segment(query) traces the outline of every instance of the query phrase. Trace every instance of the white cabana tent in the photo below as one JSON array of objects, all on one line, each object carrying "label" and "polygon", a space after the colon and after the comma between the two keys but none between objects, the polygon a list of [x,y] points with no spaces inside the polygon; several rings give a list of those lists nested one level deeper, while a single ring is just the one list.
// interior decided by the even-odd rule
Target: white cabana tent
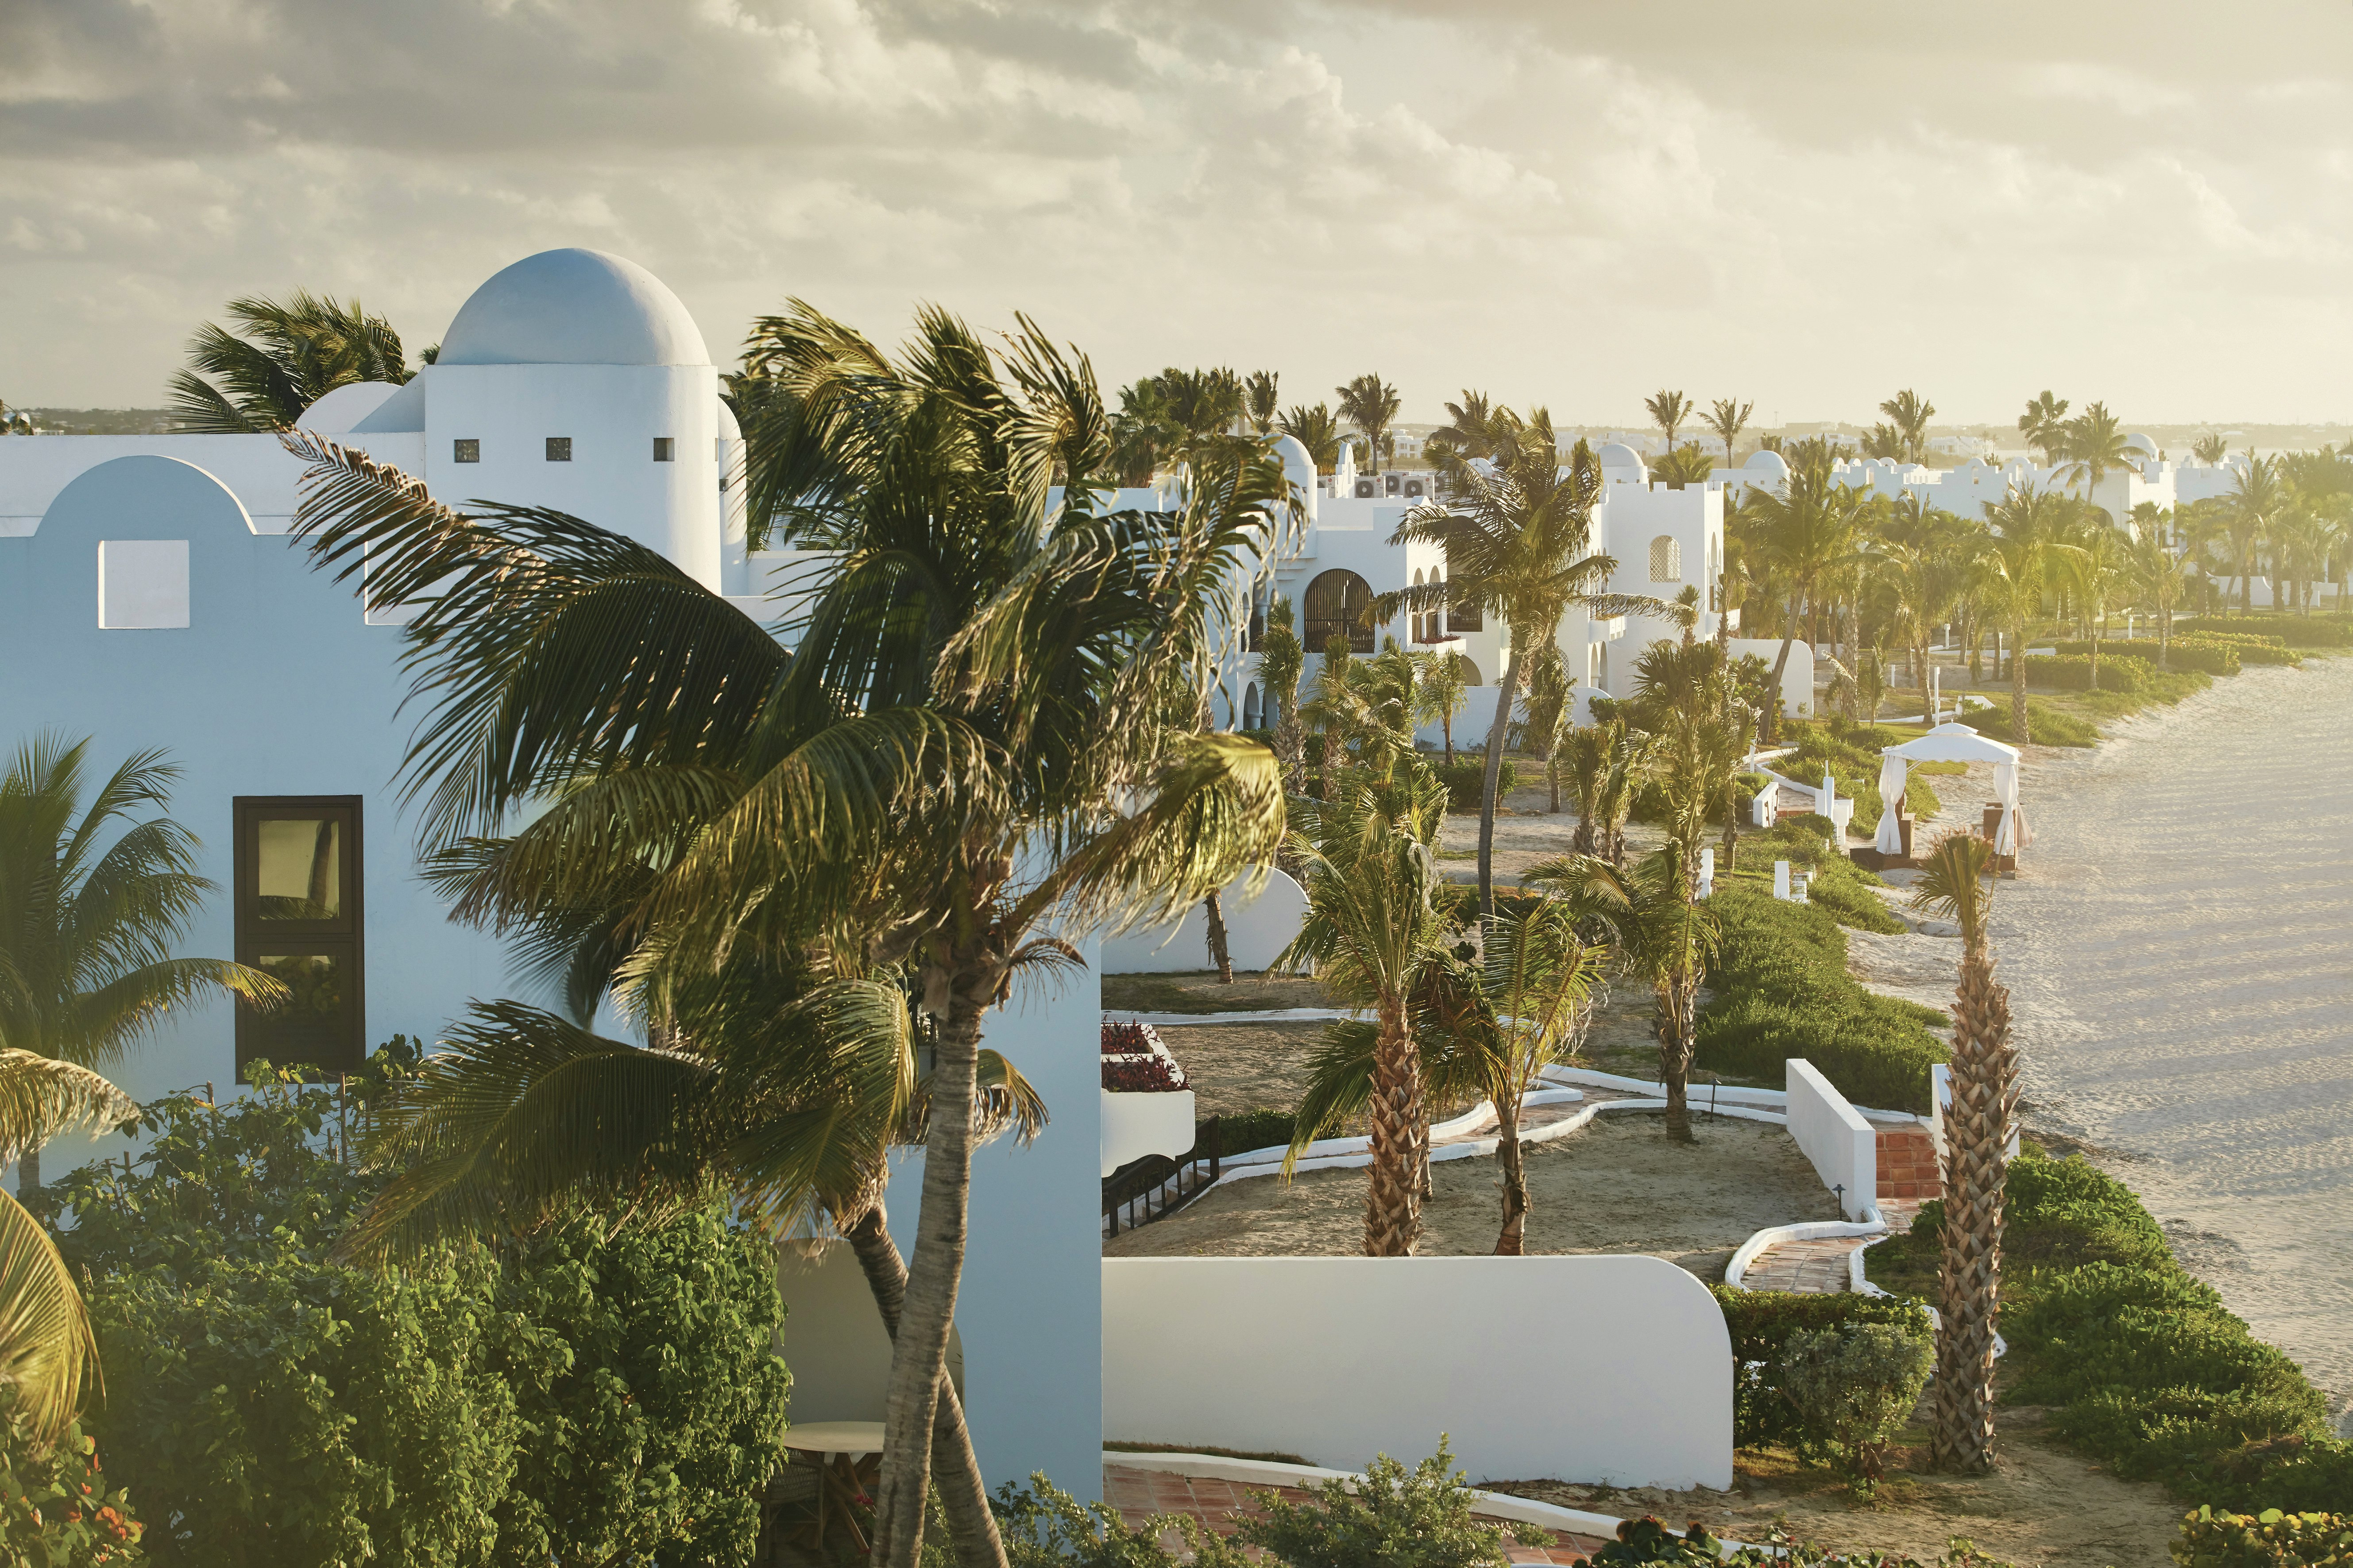
[{"label": "white cabana tent", "polygon": [[1994,847],[1998,853],[2015,856],[2031,838],[2021,808],[2018,767],[2021,753],[2016,747],[1978,735],[1973,728],[1957,722],[1946,722],[1914,741],[1883,750],[1879,786],[1883,806],[1874,844],[1882,854],[1897,855],[1903,851],[1896,805],[1905,791],[1909,763],[1915,762],[1993,763],[1996,787],[2002,812]]}]

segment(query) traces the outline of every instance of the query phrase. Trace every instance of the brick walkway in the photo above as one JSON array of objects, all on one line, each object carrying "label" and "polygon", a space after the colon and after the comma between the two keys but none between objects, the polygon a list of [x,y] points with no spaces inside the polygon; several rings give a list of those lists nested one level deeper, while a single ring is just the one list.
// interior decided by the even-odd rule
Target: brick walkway
[{"label": "brick walkway", "polygon": [[[1926,1127],[1913,1126],[1875,1131],[1879,1211],[1893,1232],[1907,1229],[1925,1202],[1941,1192],[1933,1142]],[[1781,1242],[1760,1254],[1746,1273],[1745,1283],[1751,1289],[1835,1294],[1848,1289],[1851,1279],[1850,1257],[1872,1237],[1831,1237],[1811,1240]]]},{"label": "brick walkway", "polygon": [[[1231,1535],[1238,1518],[1264,1511],[1249,1493],[1267,1489],[1288,1500],[1308,1500],[1310,1493],[1288,1487],[1261,1488],[1209,1478],[1192,1478],[1106,1463],[1104,1469],[1104,1499],[1131,1527],[1141,1526],[1151,1514],[1187,1515],[1219,1535]],[[1569,1564],[1588,1556],[1603,1543],[1593,1538],[1559,1534],[1550,1549],[1522,1547],[1506,1536],[1505,1553],[1513,1563]],[[1165,1544],[1180,1549],[1181,1542],[1172,1536]],[[1508,1521],[1482,1518],[1483,1521],[1511,1527]]]}]

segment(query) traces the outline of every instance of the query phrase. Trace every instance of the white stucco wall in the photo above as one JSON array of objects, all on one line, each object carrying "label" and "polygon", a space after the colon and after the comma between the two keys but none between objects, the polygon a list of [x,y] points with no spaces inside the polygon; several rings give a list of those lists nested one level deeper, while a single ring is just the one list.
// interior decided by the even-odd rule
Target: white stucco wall
[{"label": "white stucco wall", "polygon": [[[1116,1439],[1296,1452],[1323,1466],[1356,1471],[1382,1452],[1409,1463],[1432,1452],[1442,1431],[1472,1479],[1549,1478],[1630,1486],[1728,1488],[1733,1478],[1731,1348],[1722,1312],[1704,1284],[1666,1260],[1644,1256],[1518,1258],[1113,1258],[1103,1261],[1104,1431]],[[1569,1345],[1608,1346],[1608,1354],[1555,1355]]]},{"label": "white stucco wall", "polygon": [[[1306,896],[1296,881],[1279,868],[1270,868],[1258,893],[1249,894],[1247,875],[1229,882],[1221,895],[1221,910],[1228,930],[1229,952],[1237,971],[1259,972],[1266,969],[1277,954],[1297,936],[1307,909]],[[1206,915],[1200,905],[1193,905],[1172,925],[1106,938],[1102,948],[1104,973],[1180,973],[1209,970]]]},{"label": "white stucco wall", "polygon": [[1127,1163],[1153,1153],[1176,1160],[1193,1148],[1197,1110],[1195,1091],[1183,1090],[1100,1092],[1100,1175],[1107,1177]]},{"label": "white stucco wall", "polygon": [[1873,1128],[1816,1067],[1800,1058],[1786,1061],[1787,1111],[1788,1130],[1817,1171],[1826,1189],[1841,1187],[1842,1212],[1850,1220],[1859,1220],[1876,1208],[1877,1180],[1875,1139]]}]

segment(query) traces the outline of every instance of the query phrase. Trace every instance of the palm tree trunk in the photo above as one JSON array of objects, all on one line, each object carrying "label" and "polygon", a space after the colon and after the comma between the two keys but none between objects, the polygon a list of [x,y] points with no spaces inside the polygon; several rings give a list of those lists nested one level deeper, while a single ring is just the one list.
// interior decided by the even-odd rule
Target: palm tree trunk
[{"label": "palm tree trunk", "polygon": [[1337,777],[1341,758],[1341,738],[1337,728],[1327,721],[1322,731],[1322,798],[1327,803],[1336,799],[1339,785]]},{"label": "palm tree trunk", "polygon": [[[943,1507],[962,1568],[1006,1568],[1006,1554],[953,1382],[943,1371],[933,1433],[933,1458]],[[895,1342],[902,1312],[907,1276],[905,1266],[891,1236],[882,1205],[878,1202],[844,1232],[860,1263],[886,1330]]]},{"label": "palm tree trunk", "polygon": [[1688,1080],[1695,1045],[1692,1018],[1697,975],[1676,973],[1656,986],[1660,1029],[1662,1081],[1665,1090],[1667,1131],[1672,1140],[1688,1142],[1694,1142],[1688,1109]]},{"label": "palm tree trunk", "polygon": [[1560,808],[1557,744],[1550,749],[1546,763],[1549,797],[1548,815],[1559,815]]},{"label": "palm tree trunk", "polygon": [[1445,764],[1450,768],[1453,766],[1455,760],[1451,741],[1451,711],[1441,711],[1441,723]]},{"label": "palm tree trunk", "polygon": [[1524,1254],[1525,1225],[1529,1205],[1524,1147],[1519,1141],[1520,1095],[1509,1086],[1494,1100],[1498,1122],[1497,1152],[1502,1184],[1503,1222],[1494,1255],[1519,1256]]},{"label": "palm tree trunk", "polygon": [[2160,648],[2158,665],[2159,670],[2169,670],[2169,642],[2172,611],[2169,605],[2160,606],[2159,617]]},{"label": "palm tree trunk", "polygon": [[2017,1058],[2010,1042],[2009,993],[1994,981],[1994,960],[1981,935],[1967,945],[1956,1003],[1950,1105],[1947,1112],[1943,1244],[1932,1460],[1940,1468],[1973,1472],[1989,1469],[1993,1456],[1994,1342],[1999,1316],[2004,1190],[2009,1162],[2008,1146],[2019,1093]]},{"label": "palm tree trunk", "polygon": [[2028,742],[2030,732],[2026,678],[2022,656],[2025,635],[2025,622],[2021,618],[2013,623],[2010,656],[2012,692],[2012,716],[2014,742],[2022,745]]},{"label": "palm tree trunk", "polygon": [[976,1064],[982,1018],[997,988],[997,968],[967,958],[946,970],[947,1010],[937,1034],[924,1169],[913,1258],[906,1283],[901,1333],[895,1338],[885,1405],[885,1447],[875,1500],[873,1561],[883,1568],[917,1568],[930,1477],[931,1441],[968,1234],[968,1205]]},{"label": "palm tree trunk", "polygon": [[1513,628],[1513,647],[1508,657],[1497,699],[1496,710],[1486,745],[1481,802],[1481,823],[1477,866],[1480,892],[1480,912],[1482,923],[1492,920],[1493,912],[1493,858],[1495,815],[1504,743],[1516,694],[1522,665],[1521,628]]},{"label": "palm tree trunk", "polygon": [[1204,900],[1208,955],[1217,973],[1219,984],[1234,984],[1234,969],[1229,948],[1228,929],[1223,918],[1219,893],[1212,891]]},{"label": "palm tree trunk", "polygon": [[1417,1163],[1417,1127],[1420,1101],[1418,1057],[1403,995],[1385,994],[1379,1004],[1379,1036],[1376,1049],[1373,1092],[1369,1107],[1370,1167],[1366,1215],[1365,1254],[1373,1257],[1410,1257],[1418,1242],[1420,1222],[1420,1184]]},{"label": "palm tree trunk", "polygon": [[16,1194],[20,1203],[31,1197],[43,1184],[39,1147],[26,1149],[20,1156],[17,1163],[18,1185]]},{"label": "palm tree trunk", "polygon": [[1795,638],[1796,627],[1794,618],[1785,627],[1785,635],[1770,674],[1759,719],[1757,740],[1760,745],[1770,742],[1776,733],[1778,717],[1781,705],[1782,679]]},{"label": "palm tree trunk", "polygon": [[1294,702],[1284,709],[1276,730],[1275,749],[1283,767],[1284,791],[1291,795],[1304,795],[1303,738]]}]

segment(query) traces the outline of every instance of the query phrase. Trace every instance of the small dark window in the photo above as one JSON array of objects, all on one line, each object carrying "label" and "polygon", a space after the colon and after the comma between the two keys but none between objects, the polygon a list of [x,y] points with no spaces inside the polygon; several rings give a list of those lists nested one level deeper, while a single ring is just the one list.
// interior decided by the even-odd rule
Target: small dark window
[{"label": "small dark window", "polygon": [[361,802],[358,796],[236,798],[235,805],[235,942],[237,961],[280,979],[292,994],[290,1005],[269,1013],[239,1005],[235,1051],[239,1077],[256,1058],[332,1073],[356,1070],[365,1060],[364,1035]]},{"label": "small dark window", "polygon": [[674,437],[654,437],[653,442],[653,460],[657,462],[670,462],[674,460]]},{"label": "small dark window", "polygon": [[572,438],[567,437],[552,437],[545,439],[545,458],[548,462],[568,462],[572,460]]},{"label": "small dark window", "polygon": [[459,438],[454,440],[454,462],[463,464],[478,463],[480,459],[480,440],[476,438]]}]

